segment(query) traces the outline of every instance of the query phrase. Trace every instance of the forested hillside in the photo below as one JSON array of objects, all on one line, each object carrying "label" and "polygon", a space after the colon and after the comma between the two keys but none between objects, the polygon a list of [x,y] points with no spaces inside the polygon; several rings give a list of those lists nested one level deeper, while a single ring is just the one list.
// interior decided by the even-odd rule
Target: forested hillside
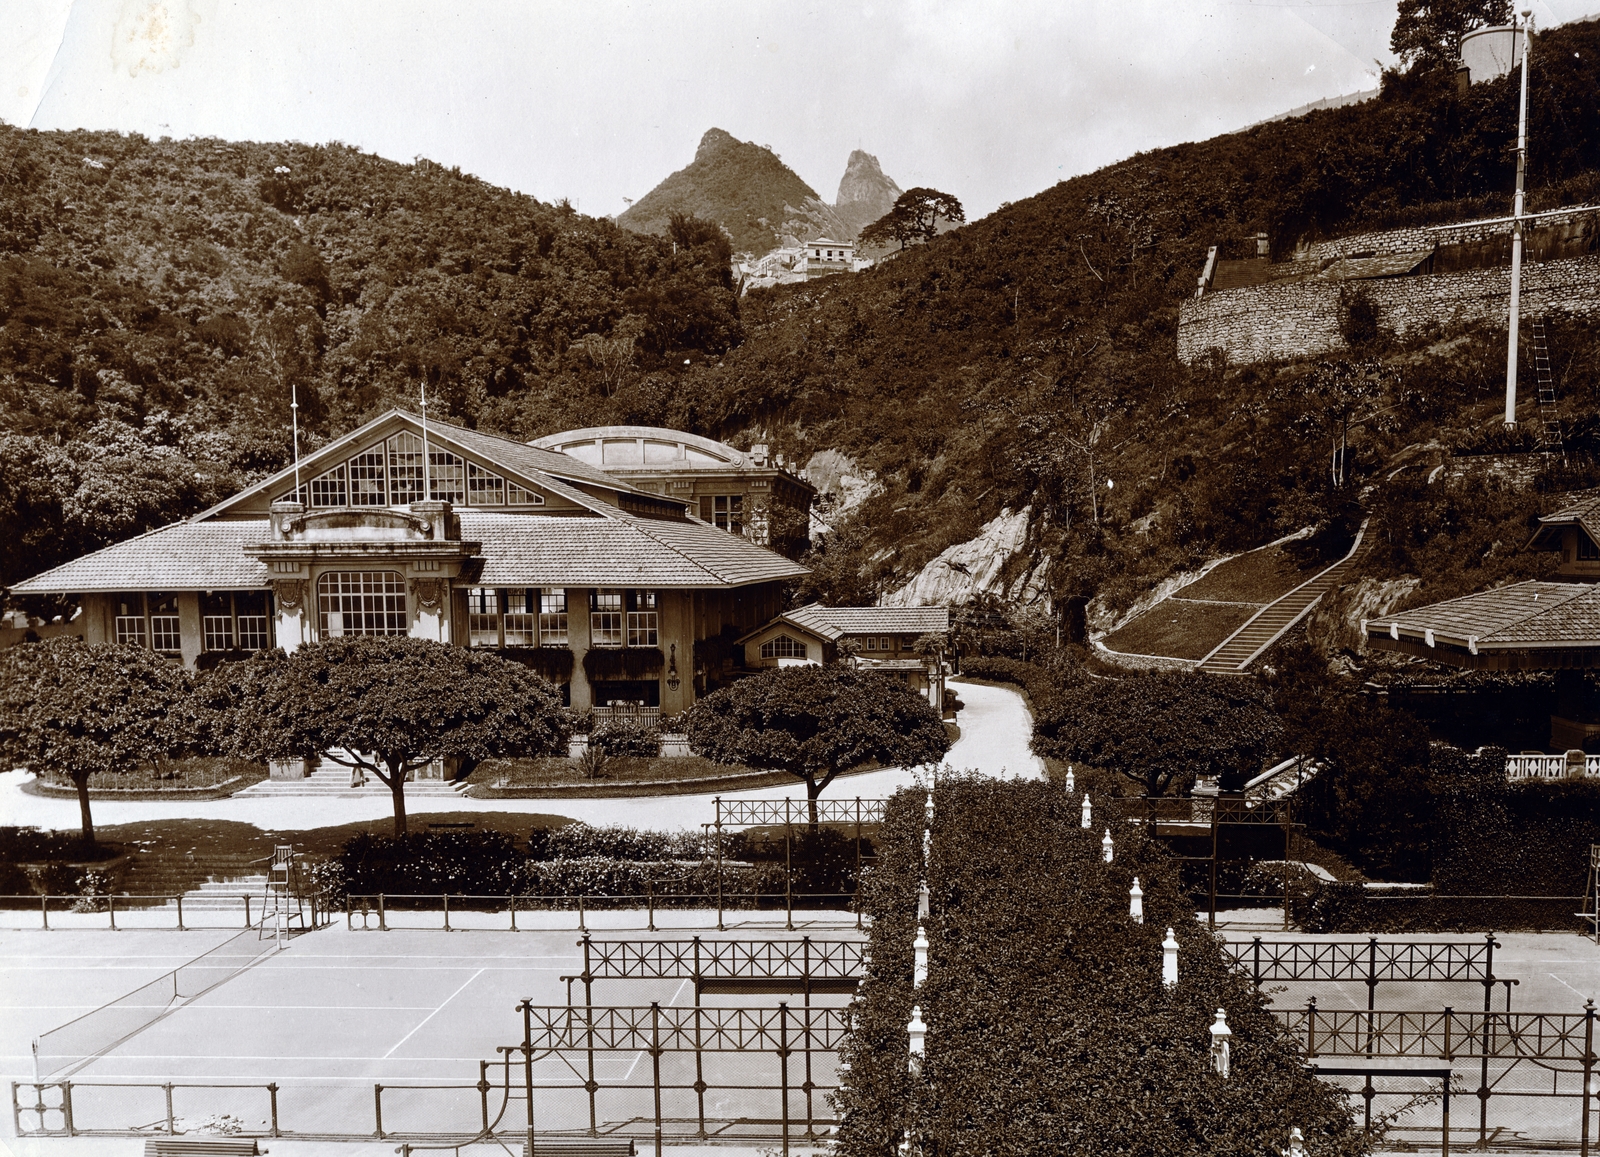
[{"label": "forested hillside", "polygon": [[[1452,492],[1388,478],[1392,457],[1414,443],[1481,449],[1496,444],[1502,353],[1494,333],[1445,334],[1406,347],[1353,329],[1359,347],[1344,364],[1182,368],[1174,356],[1176,316],[1212,243],[1229,252],[1259,230],[1283,253],[1305,237],[1506,212],[1512,180],[1515,76],[1457,95],[1448,69],[1389,76],[1380,99],[1145,154],[1046,190],[863,273],[732,297],[719,231],[679,219],[680,245],[533,201],[426,162],[404,167],[344,149],[0,130],[0,387],[6,428],[0,519],[29,546],[6,557],[6,579],[193,509],[287,456],[288,390],[295,385],[312,437],[334,436],[427,383],[452,420],[524,437],[599,420],[659,423],[742,442],[765,440],[792,459],[836,449],[876,475],[881,489],[825,542],[811,594],[865,600],[1008,507],[1034,512],[1032,557],[1055,560],[1047,580],[1057,598],[1103,594],[1117,602],[1201,556],[1256,544],[1314,521],[1332,550],[1364,515],[1374,518],[1375,573],[1420,573],[1430,598],[1544,564],[1515,552],[1540,496]],[[1600,201],[1600,25],[1589,21],[1541,35],[1534,57],[1530,207]],[[1552,336],[1574,467],[1548,486],[1588,482],[1600,348],[1587,329],[1556,324]],[[1350,451],[1341,479],[1329,455],[1348,418]]]}]

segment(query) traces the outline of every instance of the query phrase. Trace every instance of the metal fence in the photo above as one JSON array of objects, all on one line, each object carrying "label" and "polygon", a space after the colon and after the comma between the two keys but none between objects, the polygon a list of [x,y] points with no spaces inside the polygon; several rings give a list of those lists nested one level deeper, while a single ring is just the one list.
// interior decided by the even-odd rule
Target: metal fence
[{"label": "metal fence", "polygon": [[677,941],[596,941],[586,935],[579,943],[584,953],[583,972],[563,980],[584,982],[587,996],[597,980],[693,979],[697,998],[704,993],[793,993],[808,996],[812,993],[854,993],[864,973],[869,946],[863,941],[823,940],[705,940],[699,937]]},{"label": "metal fence", "polygon": [[1350,981],[1363,983],[1368,990],[1368,1009],[1375,1008],[1375,992],[1380,983],[1407,983],[1468,982],[1483,985],[1485,1012],[1489,1007],[1494,986],[1505,985],[1508,1012],[1511,988],[1519,981],[1498,978],[1494,975],[1494,949],[1500,946],[1491,933],[1480,943],[1452,942],[1385,941],[1373,936],[1363,941],[1267,941],[1255,936],[1250,942],[1234,941],[1223,944],[1238,969],[1247,973],[1258,988],[1264,983],[1325,981],[1334,982]]},{"label": "metal fence", "polygon": [[[504,916],[506,931],[536,930],[518,925],[517,915],[554,911],[573,913],[577,931],[587,931],[590,914],[601,911],[645,909],[648,931],[657,931],[667,914],[676,911],[698,912],[717,911],[717,930],[724,930],[728,911],[783,911],[786,930],[793,930],[796,910],[815,909],[852,912],[858,929],[865,926],[859,888],[853,893],[658,893],[651,887],[643,894],[508,895],[494,896],[463,894],[403,894],[387,893],[346,896],[345,911],[348,930],[389,931],[391,914],[439,913],[439,930],[461,931],[460,914],[467,912]],[[693,921],[684,923],[685,930],[701,926]],[[457,925],[451,926],[452,911],[458,916]]]},{"label": "metal fence", "polygon": [[[63,895],[14,894],[0,895],[0,912],[37,914],[39,929],[51,930],[51,916],[92,914],[105,916],[105,927],[118,931],[118,917],[122,915],[125,928],[135,914],[140,917],[138,926],[147,927],[146,919],[158,915],[163,925],[181,931],[205,928],[254,927],[269,903],[260,890],[253,893],[208,893],[199,902],[191,895],[186,915],[185,894],[173,893],[149,894],[121,893]],[[313,928],[328,923],[331,914],[312,896],[307,896],[308,912]],[[212,915],[218,916],[218,921],[207,920]]]}]

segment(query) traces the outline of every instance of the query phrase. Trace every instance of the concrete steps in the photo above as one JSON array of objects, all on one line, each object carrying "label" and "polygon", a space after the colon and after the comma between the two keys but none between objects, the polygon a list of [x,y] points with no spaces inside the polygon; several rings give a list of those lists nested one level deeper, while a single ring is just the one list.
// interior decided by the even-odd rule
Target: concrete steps
[{"label": "concrete steps", "polygon": [[1196,665],[1197,669],[1217,674],[1239,674],[1289,629],[1299,622],[1325,594],[1345,581],[1355,569],[1363,550],[1366,526],[1364,522],[1351,549],[1345,557],[1259,611]]},{"label": "concrete steps", "polygon": [[[361,798],[390,797],[390,790],[375,777],[369,777],[365,785],[352,788],[350,769],[335,764],[319,768],[303,779],[285,780],[264,780],[239,791],[232,798]],[[412,781],[405,784],[404,791],[407,798],[430,797],[455,797],[466,789],[467,784],[434,779]]]}]

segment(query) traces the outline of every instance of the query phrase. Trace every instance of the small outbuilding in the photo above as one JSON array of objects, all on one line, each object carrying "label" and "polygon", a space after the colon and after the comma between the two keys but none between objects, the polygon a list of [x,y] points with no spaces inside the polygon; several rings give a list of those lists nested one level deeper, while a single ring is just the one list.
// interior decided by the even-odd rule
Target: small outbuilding
[{"label": "small outbuilding", "polygon": [[861,669],[878,671],[904,681],[942,711],[947,670],[943,645],[917,647],[918,640],[946,638],[951,623],[947,607],[894,608],[884,607],[830,607],[814,604],[781,614],[737,641],[744,649],[744,667],[750,671],[790,665],[823,664],[838,661],[845,640]]}]

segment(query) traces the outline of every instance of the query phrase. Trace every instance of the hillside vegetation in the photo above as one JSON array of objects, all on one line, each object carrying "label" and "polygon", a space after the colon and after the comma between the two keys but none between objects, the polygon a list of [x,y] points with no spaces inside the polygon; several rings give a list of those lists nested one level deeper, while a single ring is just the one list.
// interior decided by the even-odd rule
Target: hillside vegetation
[{"label": "hillside vegetation", "polygon": [[[1496,418],[1504,340],[1493,331],[1441,334],[1404,346],[1358,328],[1348,365],[1180,366],[1173,345],[1178,312],[1212,243],[1239,257],[1244,238],[1263,230],[1282,253],[1304,238],[1506,212],[1512,176],[1516,76],[1456,93],[1449,72],[1419,68],[1388,78],[1379,99],[1144,154],[1050,188],[863,273],[732,297],[718,231],[680,220],[685,246],[532,201],[427,162],[399,166],[340,147],[151,141],[111,134],[0,131],[6,193],[0,204],[0,396],[8,429],[0,517],[35,536],[5,577],[197,506],[238,478],[284,461],[290,385],[314,437],[336,435],[427,382],[450,419],[522,437],[602,421],[660,423],[739,442],[764,440],[793,460],[835,449],[878,487],[823,543],[806,596],[858,602],[894,585],[1006,508],[1032,511],[1027,564],[1049,562],[1045,585],[1057,603],[1096,596],[1123,606],[1159,577],[1315,524],[1307,555],[1339,550],[1364,515],[1373,518],[1367,573],[1422,575],[1421,600],[1541,569],[1544,557],[1517,554],[1540,495],[1452,491],[1389,475],[1397,455],[1417,443],[1480,451],[1503,443]],[[1587,21],[1541,35],[1534,60],[1529,198],[1532,209],[1600,199],[1600,25]],[[1588,327],[1556,322],[1551,331],[1574,465],[1550,487],[1589,483],[1600,344]],[[587,335],[633,343],[631,361],[591,358]],[[1339,435],[1350,443],[1341,476],[1332,456]]]}]

